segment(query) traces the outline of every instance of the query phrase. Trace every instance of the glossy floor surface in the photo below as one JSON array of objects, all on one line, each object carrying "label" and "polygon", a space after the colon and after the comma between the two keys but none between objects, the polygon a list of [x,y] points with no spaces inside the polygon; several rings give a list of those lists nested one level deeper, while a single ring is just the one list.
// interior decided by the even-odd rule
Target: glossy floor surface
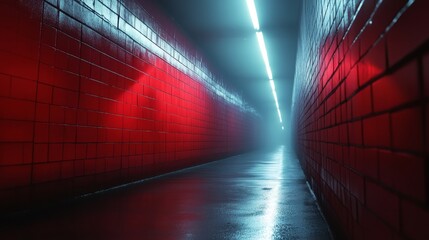
[{"label": "glossy floor surface", "polygon": [[329,230],[308,188],[302,171],[294,155],[286,147],[282,146],[275,149],[254,152],[236,156],[131,185],[126,187],[106,192],[65,205],[61,208],[30,216],[26,216],[24,220],[14,220],[7,226],[0,227],[0,239],[247,239],[331,239]]}]

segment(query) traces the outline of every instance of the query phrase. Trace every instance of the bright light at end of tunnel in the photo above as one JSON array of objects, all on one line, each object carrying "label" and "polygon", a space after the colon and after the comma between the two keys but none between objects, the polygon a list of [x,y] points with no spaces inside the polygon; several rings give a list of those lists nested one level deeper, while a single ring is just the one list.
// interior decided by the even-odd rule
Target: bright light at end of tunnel
[{"label": "bright light at end of tunnel", "polygon": [[248,9],[250,14],[253,26],[255,30],[259,30],[259,23],[257,15],[256,8],[254,2],[254,0],[246,0]]},{"label": "bright light at end of tunnel", "polygon": [[[259,47],[263,60],[266,70],[268,78],[269,79],[273,97],[274,98],[277,111],[280,123],[283,123],[282,118],[278,101],[275,85],[273,78],[271,67],[270,67],[268,55],[262,31],[260,29],[256,8],[254,2],[254,0],[246,0],[246,1],[248,8],[249,14],[250,14],[254,29],[255,29]],[[284,126],[282,126],[282,130],[284,130]]]}]

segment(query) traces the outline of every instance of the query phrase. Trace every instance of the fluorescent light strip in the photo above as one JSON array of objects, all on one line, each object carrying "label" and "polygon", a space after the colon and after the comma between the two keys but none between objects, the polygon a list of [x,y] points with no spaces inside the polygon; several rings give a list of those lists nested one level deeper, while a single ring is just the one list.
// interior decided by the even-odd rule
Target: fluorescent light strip
[{"label": "fluorescent light strip", "polygon": [[[265,66],[268,77],[270,84],[274,100],[275,100],[276,107],[280,122],[281,123],[283,122],[278,101],[277,95],[270,65],[263,35],[262,31],[260,31],[259,27],[259,23],[257,15],[256,8],[254,2],[254,0],[246,0],[250,16],[255,30],[256,30],[256,34],[260,50]],[[284,126],[282,126],[282,130],[284,130]]]},{"label": "fluorescent light strip", "polygon": [[264,40],[263,35],[261,31],[257,31],[256,33],[260,50],[262,56],[266,69],[268,77],[270,80],[273,79],[271,70],[268,58],[268,56]]},{"label": "fluorescent light strip", "polygon": [[258,31],[259,29],[260,28],[258,19],[255,5],[253,0],[246,0],[248,9],[249,11],[254,29]]},{"label": "fluorescent light strip", "polygon": [[271,79],[269,80],[272,91],[276,92],[275,91],[275,85],[273,80]]}]

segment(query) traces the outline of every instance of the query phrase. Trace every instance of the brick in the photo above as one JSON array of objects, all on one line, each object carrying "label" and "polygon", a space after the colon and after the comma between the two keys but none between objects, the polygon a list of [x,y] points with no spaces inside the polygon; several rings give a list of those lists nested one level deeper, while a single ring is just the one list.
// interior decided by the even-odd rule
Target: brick
[{"label": "brick", "polygon": [[64,142],[64,130],[65,126],[64,125],[56,124],[50,124],[49,127],[49,141],[52,142]]},{"label": "brick", "polygon": [[[59,29],[68,35],[76,39],[81,39],[81,24],[73,18],[68,16],[62,12],[60,12],[59,18],[60,22],[59,20],[60,26],[59,24]],[[69,11],[71,10],[73,9],[69,9]]]},{"label": "brick", "polygon": [[52,123],[54,123],[63,124],[65,121],[65,108],[62,106],[60,106],[50,105],[49,117],[49,121]]},{"label": "brick", "polygon": [[41,63],[40,62],[39,71],[38,84],[40,84],[40,83],[52,86],[54,84],[55,74],[55,69],[54,67],[47,64]]},{"label": "brick", "polygon": [[415,1],[405,12],[398,20],[392,28],[388,33],[387,37],[388,43],[388,49],[389,63],[393,64],[397,62],[421,45],[426,40],[429,35],[429,30],[426,25],[429,20],[429,16],[425,10],[429,7],[426,1]]},{"label": "brick", "polygon": [[18,121],[0,120],[0,142],[29,142],[33,140],[33,123],[31,122],[22,121]]},{"label": "brick", "polygon": [[84,162],[84,174],[87,175],[91,175],[96,173],[96,159],[86,159]]},{"label": "brick", "polygon": [[355,147],[343,147],[344,157],[344,165],[350,167],[355,167],[356,155],[355,153],[356,149]]},{"label": "brick", "polygon": [[428,209],[423,208],[414,204],[414,203],[403,200],[402,203],[402,220],[403,230],[405,235],[413,239],[429,239],[429,232],[427,228],[429,225],[429,213]]},{"label": "brick", "polygon": [[76,144],[64,144],[63,149],[63,160],[72,160],[76,159]]},{"label": "brick", "polygon": [[352,98],[353,116],[354,118],[363,116],[372,112],[372,101],[371,90],[368,86],[358,93],[357,94],[357,95]]},{"label": "brick", "polygon": [[400,69],[396,72],[377,81],[373,84],[374,104],[374,110],[377,111],[388,110],[401,105],[414,101],[418,100],[420,96],[420,89],[418,79],[417,65],[414,61],[406,66]]},{"label": "brick", "polygon": [[[405,0],[398,0],[396,1],[390,1],[382,2],[376,11],[374,15],[372,20],[372,24],[368,25],[365,30],[361,37],[362,39],[361,43],[361,48],[363,52],[367,50],[378,38],[383,36],[382,34],[400,10],[408,2]],[[384,51],[382,55],[384,58]]]},{"label": "brick", "polygon": [[37,65],[38,67],[37,61],[29,58],[17,55],[3,51],[0,51],[0,73],[2,73],[13,76],[26,79],[35,80],[37,79]]},{"label": "brick", "polygon": [[87,112],[88,111],[79,109],[77,113],[77,124],[80,125],[87,125]]},{"label": "brick", "polygon": [[361,222],[363,226],[365,239],[392,239],[392,232],[386,224],[385,224],[379,219],[369,212],[367,211],[363,211],[362,218]]},{"label": "brick", "polygon": [[55,69],[54,72],[54,77],[53,85],[58,87],[68,89],[74,91],[78,91],[79,85],[79,76],[75,74],[69,72],[63,71],[59,69]]},{"label": "brick", "polygon": [[74,177],[74,163],[71,161],[67,162],[62,162],[61,165],[61,179],[65,179]]},{"label": "brick", "polygon": [[379,155],[380,171],[380,180],[394,189],[419,201],[424,202],[426,199],[426,192],[427,187],[425,181],[425,162],[423,158],[407,154],[403,154],[386,151],[380,151]]},{"label": "brick", "polygon": [[18,187],[28,185],[30,184],[31,176],[31,166],[29,165],[18,165],[16,166],[6,166],[0,167],[0,189],[5,189]]},{"label": "brick", "polygon": [[49,145],[47,144],[35,144],[34,147],[34,162],[38,163],[41,162],[47,162],[48,160],[48,153]]},{"label": "brick", "polygon": [[48,104],[38,103],[36,105],[36,116],[35,120],[39,122],[49,122],[49,109],[50,109]]},{"label": "brick", "polygon": [[[58,31],[56,37],[57,37],[56,42],[56,48],[61,51],[57,51],[56,54],[61,54],[56,56],[58,57],[67,59],[68,55],[79,56],[80,47],[80,43],[75,39],[64,33],[60,31]],[[65,69],[67,68],[62,68]]]},{"label": "brick", "polygon": [[362,143],[362,121],[354,121],[356,122],[349,123],[348,126],[349,138],[349,142],[350,144],[361,145]]},{"label": "brick", "polygon": [[74,125],[77,123],[77,109],[71,108],[67,108],[66,107],[64,116],[65,124]]},{"label": "brick", "polygon": [[386,62],[385,51],[385,46],[384,42],[380,42],[369,50],[369,51],[362,60],[358,63],[359,83],[360,86],[363,86],[385,71],[387,66]]},{"label": "brick", "polygon": [[36,83],[35,81],[18,78],[12,78],[11,81],[11,89],[10,96],[15,98],[27,100],[34,101],[36,96]]},{"label": "brick", "polygon": [[[29,60],[33,60],[37,61],[38,60],[39,48],[39,39],[31,39],[28,37],[35,38],[33,37],[39,35],[39,31],[40,27],[37,23],[35,24],[30,21],[26,22],[29,25],[25,27],[25,34],[28,34],[28,36],[22,36],[19,32],[16,39],[14,39],[13,44],[8,46],[10,48],[5,50],[22,57],[28,58]],[[32,28],[33,26],[38,29],[36,30]],[[24,28],[22,24],[19,28]],[[31,35],[30,31],[34,33],[34,35]]]},{"label": "brick", "polygon": [[48,65],[54,66],[56,63],[56,56],[57,54],[56,49],[50,46],[42,45],[40,47],[40,62],[42,62]]},{"label": "brick", "polygon": [[83,176],[85,171],[85,164],[85,160],[75,160],[77,161],[73,161],[74,165],[74,176],[76,180],[76,177]]},{"label": "brick", "polygon": [[[63,49],[61,49],[54,52],[54,63],[51,63],[55,68],[60,70],[61,71],[68,71],[67,66],[68,55],[62,51],[67,51]],[[62,45],[68,46],[67,39],[59,39],[57,40],[62,42],[61,46]],[[65,46],[64,48],[66,48]]]},{"label": "brick", "polygon": [[[98,65],[100,61],[100,53],[96,50],[90,46],[84,43],[82,43],[81,50],[81,59],[85,60],[93,64],[94,64]],[[81,69],[84,64],[86,70],[84,75],[87,76],[91,75],[90,74],[90,69],[86,68],[90,66],[90,65],[85,62],[81,61]]]},{"label": "brick", "polygon": [[35,123],[35,127],[34,131],[35,131],[34,137],[34,141],[37,143],[40,143],[45,142],[43,143],[49,142],[49,125],[46,123]]},{"label": "brick", "polygon": [[52,94],[53,90],[51,86],[40,83],[38,83],[37,88],[37,101],[43,103],[48,103],[46,104],[52,103]]},{"label": "brick", "polygon": [[119,159],[113,158],[108,158],[106,162],[106,170],[109,171],[113,171],[120,170],[121,166],[121,162],[119,161],[117,160]]},{"label": "brick", "polygon": [[78,93],[73,91],[63,89],[59,88],[54,88],[53,95],[53,104],[74,108],[77,107],[78,103]]},{"label": "brick", "polygon": [[368,208],[372,211],[378,216],[389,224],[397,229],[399,228],[399,200],[397,196],[383,188],[371,182],[366,181],[366,203]]},{"label": "brick", "polygon": [[20,164],[31,163],[32,159],[32,145],[30,144],[16,143],[3,143],[1,144],[0,145],[0,166],[3,165],[16,165]]},{"label": "brick", "polygon": [[362,155],[358,155],[356,159],[356,168],[357,170],[365,175],[374,179],[378,179],[378,151],[377,149],[365,148],[362,153],[364,153]]},{"label": "brick", "polygon": [[339,143],[346,144],[348,143],[348,131],[347,124],[342,124],[340,125],[339,126]]},{"label": "brick", "polygon": [[96,142],[97,140],[97,128],[87,127],[83,127],[79,126],[77,129],[77,142]]},{"label": "brick", "polygon": [[10,96],[11,86],[11,80],[10,76],[5,75],[1,74],[0,75],[0,96],[4,97],[8,97]]},{"label": "brick", "polygon": [[41,41],[43,43],[49,46],[55,46],[56,35],[57,29],[53,27],[49,26],[45,24],[42,24]]},{"label": "brick", "polygon": [[85,159],[86,157],[86,144],[75,144],[76,148],[76,159]]},{"label": "brick", "polygon": [[80,94],[79,105],[80,108],[89,110],[93,110],[98,111],[99,109],[99,100],[97,97],[90,95],[84,94]]},{"label": "brick", "polygon": [[365,201],[365,194],[364,196],[365,190],[365,184],[363,176],[359,175],[356,173],[352,171],[350,171],[350,192],[362,203],[366,202]]},{"label": "brick", "polygon": [[393,136],[392,143],[394,148],[413,151],[423,151],[423,141],[422,110],[418,107],[413,107],[415,108],[406,109],[392,114],[392,138]]},{"label": "brick", "polygon": [[97,156],[97,145],[94,143],[92,143],[87,145],[87,158],[96,158]]},{"label": "brick", "polygon": [[61,169],[61,163],[57,162],[55,163],[45,163],[35,164],[33,170],[33,182],[35,183],[39,183],[58,180],[60,179]]},{"label": "brick", "polygon": [[378,116],[364,119],[363,122],[363,128],[364,144],[367,146],[373,146],[390,147],[390,119],[389,114],[383,114]]},{"label": "brick", "polygon": [[30,121],[34,119],[35,107],[35,106],[34,102],[27,101],[7,98],[0,98],[0,118],[4,119],[17,120],[26,120]]},{"label": "brick", "polygon": [[362,6],[356,16],[356,18],[351,27],[350,31],[350,35],[351,39],[355,39],[369,18],[371,14],[373,12],[376,5],[376,1],[372,0],[365,0],[367,1],[363,1]]},{"label": "brick", "polygon": [[50,162],[60,161],[63,160],[63,144],[59,143],[50,143],[49,146],[49,157],[48,157]]},{"label": "brick", "polygon": [[100,113],[89,111],[87,113],[87,124],[90,126],[98,126],[101,120],[98,120],[102,118],[102,114]]}]

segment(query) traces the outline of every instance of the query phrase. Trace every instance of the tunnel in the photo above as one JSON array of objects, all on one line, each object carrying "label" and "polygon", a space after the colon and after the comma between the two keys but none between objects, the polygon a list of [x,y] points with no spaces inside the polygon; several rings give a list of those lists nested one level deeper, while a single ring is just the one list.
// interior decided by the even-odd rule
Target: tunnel
[{"label": "tunnel", "polygon": [[429,239],[429,26],[429,2],[423,0],[101,0],[0,0],[0,239],[363,239]]}]

